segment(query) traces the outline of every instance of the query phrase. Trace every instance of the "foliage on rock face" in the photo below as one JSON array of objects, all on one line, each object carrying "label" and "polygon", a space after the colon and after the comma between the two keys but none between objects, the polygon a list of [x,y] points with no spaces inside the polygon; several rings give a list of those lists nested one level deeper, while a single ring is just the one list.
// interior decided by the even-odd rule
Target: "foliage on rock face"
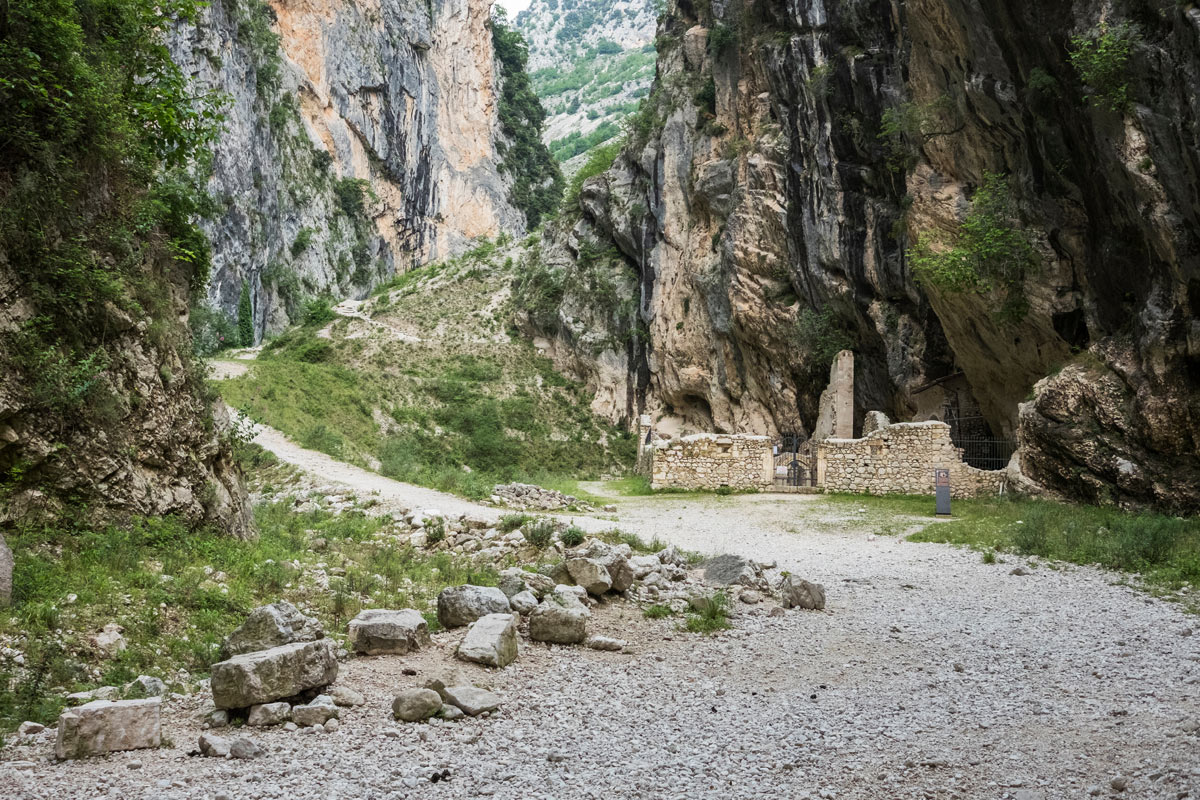
[{"label": "foliage on rock face", "polygon": [[209,244],[191,220],[201,208],[201,193],[183,167],[215,133],[216,109],[189,96],[182,73],[171,60],[157,33],[175,20],[194,18],[199,4],[191,0],[99,2],[95,0],[17,0],[0,9],[0,102],[6,110],[0,121],[0,247],[42,319],[50,321],[62,347],[78,347],[95,330],[106,301],[128,307],[131,284],[148,261],[167,256],[189,272],[193,285],[203,285],[209,270]]},{"label": "foliage on rock face", "polygon": [[808,375],[815,380],[827,374],[834,358],[841,350],[853,348],[854,339],[843,321],[831,306],[826,305],[819,311],[808,308],[802,308],[797,317],[794,332],[794,338],[799,349],[806,353],[804,360]]},{"label": "foliage on rock face", "polygon": [[1125,21],[1114,24],[1103,24],[1084,35],[1073,37],[1069,55],[1071,63],[1085,85],[1093,89],[1089,99],[1093,105],[1115,111],[1123,110],[1128,104],[1128,64],[1131,53],[1139,37],[1137,27]]},{"label": "foliage on rock face", "polygon": [[253,310],[248,282],[243,281],[239,297],[237,312],[238,336],[240,346],[252,346],[254,342]]},{"label": "foliage on rock face", "polygon": [[577,207],[579,203],[582,186],[586,180],[609,170],[625,144],[625,138],[607,143],[593,149],[584,165],[576,173],[571,180],[564,198],[564,208],[571,209]]},{"label": "foliage on rock face", "polygon": [[499,115],[502,129],[509,142],[502,152],[501,172],[514,176],[509,200],[525,214],[527,225],[531,230],[537,228],[544,217],[555,210],[562,195],[563,181],[558,165],[541,138],[545,117],[545,111],[533,90],[526,69],[528,54],[526,43],[520,33],[508,26],[502,17],[494,17],[492,21],[493,41],[496,57],[501,67],[502,91],[499,101]]},{"label": "foliage on rock face", "polygon": [[1002,175],[988,173],[973,197],[965,219],[947,242],[930,235],[923,235],[907,254],[915,276],[921,282],[945,292],[1002,292],[1005,298],[997,311],[1002,318],[1016,321],[1024,317],[1028,306],[1021,289],[1025,276],[1038,268],[1038,259],[1028,234],[1021,226],[1008,184]]}]

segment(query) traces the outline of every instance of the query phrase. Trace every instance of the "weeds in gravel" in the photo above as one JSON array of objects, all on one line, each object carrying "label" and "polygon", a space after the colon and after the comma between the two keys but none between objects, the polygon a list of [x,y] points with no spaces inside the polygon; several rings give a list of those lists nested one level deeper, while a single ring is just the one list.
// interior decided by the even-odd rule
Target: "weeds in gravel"
[{"label": "weeds in gravel", "polygon": [[654,604],[646,607],[643,611],[643,616],[648,619],[660,619],[672,616],[674,612],[667,604]]},{"label": "weeds in gravel", "polygon": [[[15,557],[13,605],[0,619],[0,644],[23,652],[24,666],[0,659],[0,732],[28,719],[48,723],[59,714],[65,693],[105,685],[121,685],[144,673],[173,684],[184,684],[205,673],[216,658],[219,643],[256,606],[285,599],[322,621],[329,636],[343,637],[347,620],[364,607],[427,607],[443,587],[465,583],[495,585],[498,575],[448,553],[427,554],[410,548],[404,536],[390,534],[388,519],[355,512],[294,512],[292,502],[257,507],[258,540],[243,542],[209,530],[196,531],[175,519],[135,519],[130,526],[94,529],[26,525],[6,534]],[[105,659],[90,638],[111,621],[121,626],[127,647]],[[325,540],[319,552],[312,549],[319,538]]]},{"label": "weeds in gravel", "polygon": [[981,560],[983,564],[994,564],[997,562],[997,558],[995,550],[991,549],[986,549],[982,551]]},{"label": "weeds in gravel", "polygon": [[689,604],[694,613],[688,615],[685,627],[689,632],[702,633],[706,634],[730,628],[731,624],[728,619],[729,601],[724,592],[717,592],[708,596],[692,598]]}]

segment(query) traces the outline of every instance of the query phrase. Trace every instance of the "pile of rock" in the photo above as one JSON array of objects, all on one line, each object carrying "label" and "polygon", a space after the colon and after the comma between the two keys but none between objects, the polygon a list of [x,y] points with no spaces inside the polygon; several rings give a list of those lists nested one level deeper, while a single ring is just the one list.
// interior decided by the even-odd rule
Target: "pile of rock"
[{"label": "pile of rock", "polygon": [[435,716],[448,720],[486,715],[498,710],[504,701],[493,692],[464,682],[456,671],[450,670],[427,680],[423,687],[405,689],[394,698],[392,706],[393,716],[396,720],[406,722],[420,722]]},{"label": "pile of rock", "polygon": [[569,509],[584,512],[590,512],[596,510],[593,506],[575,497],[561,492],[523,483],[509,483],[495,486],[490,500],[497,505],[506,505],[517,510],[544,510],[549,511]]},{"label": "pile of rock", "polygon": [[[322,691],[335,681],[338,674],[337,652],[334,643],[325,637],[318,621],[304,615],[290,603],[281,602],[255,609],[244,623],[223,642],[222,653],[227,659],[212,665],[210,685],[215,711],[209,715],[209,723],[215,727],[228,723],[230,713],[246,714],[247,725],[256,726],[285,725],[308,729],[337,730],[338,705],[352,705],[364,702],[359,694],[345,689],[327,694]],[[221,746],[211,747],[211,755],[228,755]]]}]

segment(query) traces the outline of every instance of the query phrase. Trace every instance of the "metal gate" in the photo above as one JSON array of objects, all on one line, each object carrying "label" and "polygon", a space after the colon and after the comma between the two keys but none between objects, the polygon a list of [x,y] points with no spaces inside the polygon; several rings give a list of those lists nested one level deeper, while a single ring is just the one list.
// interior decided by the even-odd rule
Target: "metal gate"
[{"label": "metal gate", "polygon": [[801,441],[797,433],[784,433],[775,447],[774,466],[774,484],[778,488],[816,486],[815,462],[812,456],[810,441]]},{"label": "metal gate", "polygon": [[951,427],[950,433],[952,444],[961,450],[963,462],[973,467],[984,470],[1001,470],[1006,468],[1017,447],[1016,440],[989,436],[991,429],[982,416],[952,416],[948,415],[946,421]]}]

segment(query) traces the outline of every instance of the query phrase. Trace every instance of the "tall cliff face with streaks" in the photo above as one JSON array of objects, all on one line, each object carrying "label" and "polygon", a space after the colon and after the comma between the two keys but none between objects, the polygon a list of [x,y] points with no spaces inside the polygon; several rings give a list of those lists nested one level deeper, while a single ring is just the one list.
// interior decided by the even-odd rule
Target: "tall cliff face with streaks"
[{"label": "tall cliff face with streaks", "polygon": [[577,207],[547,236],[541,257],[558,305],[530,323],[548,334],[558,362],[584,376],[598,390],[596,407],[617,418],[650,411],[664,430],[812,430],[832,353],[847,345],[857,352],[856,414],[878,408],[901,420],[980,415],[984,432],[1018,437],[1023,474],[1046,488],[1082,499],[1200,508],[1200,106],[1200,10],[1170,2],[1050,3],[1022,9],[989,0],[695,3],[678,0],[661,23],[656,85],[611,169],[583,183]]},{"label": "tall cliff face with streaks", "polygon": [[294,320],[305,298],[322,294],[358,295],[395,272],[455,254],[473,237],[524,232],[524,215],[509,201],[509,180],[500,170],[504,140],[497,113],[501,76],[493,55],[489,0],[373,0],[264,3],[259,0],[221,0],[208,7],[196,24],[174,31],[170,49],[198,89],[226,95],[224,130],[214,149],[209,189],[217,208],[205,227],[213,243],[214,267],[208,298],[214,306],[233,314],[244,283],[250,290],[256,339]]}]

